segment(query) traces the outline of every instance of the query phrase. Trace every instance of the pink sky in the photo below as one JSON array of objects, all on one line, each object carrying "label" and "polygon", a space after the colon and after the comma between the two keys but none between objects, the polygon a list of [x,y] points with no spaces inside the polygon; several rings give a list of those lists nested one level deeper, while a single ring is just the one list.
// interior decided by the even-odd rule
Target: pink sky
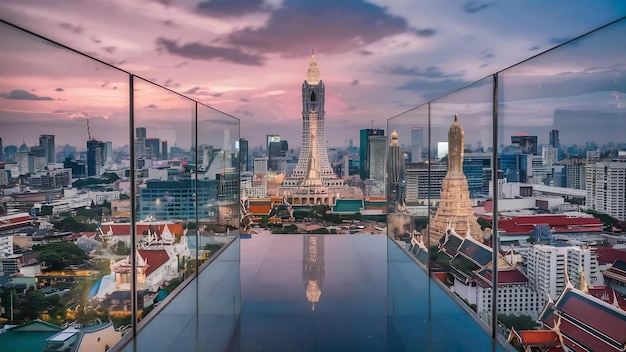
[{"label": "pink sky", "polygon": [[[241,137],[249,139],[251,147],[260,145],[265,134],[276,133],[295,147],[299,146],[301,135],[301,88],[313,47],[326,89],[326,118],[328,146],[345,146],[351,138],[358,145],[358,130],[362,128],[386,128],[388,118],[451,90],[456,89],[626,14],[626,7],[622,1],[526,1],[465,2],[328,0],[308,1],[215,0],[211,1],[129,0],[94,1],[6,0],[0,3],[0,18],[83,52],[241,119]],[[58,134],[57,143],[83,146],[87,137],[85,118],[90,118],[91,130],[97,138],[121,144],[128,140],[128,79],[126,75],[4,27],[1,37],[14,39],[2,42],[1,62],[0,82],[0,121],[3,126],[11,126],[11,133],[0,132],[5,144],[36,144],[44,124]],[[171,93],[149,93],[144,83],[136,96],[136,123],[147,127],[149,132],[183,146],[190,144],[192,104]],[[207,108],[205,125],[228,120]],[[203,135],[199,143],[221,138]]]}]

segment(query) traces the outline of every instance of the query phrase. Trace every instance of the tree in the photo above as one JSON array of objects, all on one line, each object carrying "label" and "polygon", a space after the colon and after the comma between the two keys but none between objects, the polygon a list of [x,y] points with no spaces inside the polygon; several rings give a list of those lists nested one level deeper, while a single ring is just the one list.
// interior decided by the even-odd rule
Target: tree
[{"label": "tree", "polygon": [[503,314],[498,314],[498,321],[503,325],[510,329],[514,327],[517,331],[524,330],[530,330],[536,328],[537,324],[530,316],[526,315],[519,315],[509,314],[511,315]]},{"label": "tree", "polygon": [[492,222],[484,218],[480,217],[477,220],[478,224],[481,226],[481,230],[485,230],[487,228],[493,228]]},{"label": "tree", "polygon": [[34,247],[32,251],[41,252],[41,260],[45,262],[52,270],[61,270],[70,265],[84,264],[83,263],[90,258],[86,253],[72,242],[61,242],[57,243],[51,243],[44,245]]}]

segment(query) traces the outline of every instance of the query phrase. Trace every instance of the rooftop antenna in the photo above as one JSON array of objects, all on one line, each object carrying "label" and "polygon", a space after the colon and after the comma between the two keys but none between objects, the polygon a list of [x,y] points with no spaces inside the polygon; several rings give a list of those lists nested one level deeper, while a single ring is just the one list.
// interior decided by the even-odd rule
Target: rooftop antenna
[{"label": "rooftop antenna", "polygon": [[89,119],[86,119],[87,127],[88,136],[88,140],[92,140],[91,133],[90,135]]},{"label": "rooftop antenna", "polygon": [[374,120],[371,120],[372,125],[372,129],[374,129]]}]

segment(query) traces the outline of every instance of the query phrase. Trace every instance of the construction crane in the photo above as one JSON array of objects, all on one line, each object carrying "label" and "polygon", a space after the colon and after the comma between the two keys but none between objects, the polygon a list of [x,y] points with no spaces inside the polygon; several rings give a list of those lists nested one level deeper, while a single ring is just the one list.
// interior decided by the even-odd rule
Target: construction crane
[{"label": "construction crane", "polygon": [[86,119],[87,127],[88,139],[89,141],[93,139],[92,138],[90,132],[89,119]]}]

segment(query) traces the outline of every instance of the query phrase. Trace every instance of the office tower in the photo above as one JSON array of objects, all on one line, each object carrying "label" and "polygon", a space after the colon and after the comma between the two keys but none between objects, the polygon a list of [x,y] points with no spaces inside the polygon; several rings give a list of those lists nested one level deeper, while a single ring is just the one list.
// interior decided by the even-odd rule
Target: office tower
[{"label": "office tower", "polygon": [[248,142],[245,138],[240,138],[239,141],[239,164],[240,172],[245,172],[249,170],[248,164],[249,162],[249,149]]},{"label": "office tower", "polygon": [[572,158],[568,158],[561,161],[565,168],[565,180],[567,188],[571,188],[584,190],[586,185],[585,184],[585,179],[586,175],[585,168],[586,162],[584,158],[578,157],[574,157]]},{"label": "office tower", "polygon": [[384,130],[380,129],[360,129],[360,144],[359,148],[360,162],[360,176],[362,180],[368,179],[370,178],[369,169],[370,171],[369,160],[369,136],[384,136]]},{"label": "office tower", "polygon": [[72,160],[75,158],[76,148],[76,147],[68,145],[70,144],[65,144],[63,147],[63,158],[64,160],[68,159]]},{"label": "office tower", "polygon": [[406,165],[405,180],[405,203],[412,205],[426,205],[429,200],[436,200],[440,198],[444,179],[447,173],[447,166],[441,163],[433,164],[422,163],[409,163]]},{"label": "office tower", "polygon": [[482,232],[472,208],[470,200],[467,180],[463,172],[464,150],[464,132],[462,127],[458,120],[458,115],[455,114],[454,121],[449,129],[448,136],[448,170],[443,182],[439,207],[436,212],[430,223],[430,243],[436,243],[445,233],[447,228],[451,225],[461,237],[465,237],[469,234],[479,242],[483,242]]},{"label": "office tower", "polygon": [[2,138],[0,136],[0,162],[4,162],[5,160],[3,144],[2,142]]},{"label": "office tower", "polygon": [[315,305],[320,299],[322,292],[325,274],[324,247],[324,235],[306,235],[301,238],[303,238],[303,249],[302,272],[303,279],[307,299],[311,304],[311,310],[315,311]]},{"label": "office tower", "polygon": [[168,160],[169,156],[168,149],[168,144],[167,140],[163,140],[161,143],[161,159],[164,160]]},{"label": "office tower", "polygon": [[20,152],[29,152],[30,150],[30,149],[26,144],[24,139],[22,145],[21,144],[18,150]]},{"label": "office tower", "polygon": [[55,135],[40,135],[39,140],[39,147],[43,148],[45,154],[46,162],[49,163],[53,163],[56,161],[55,158]]},{"label": "office tower", "polygon": [[288,141],[284,140],[279,141],[274,141],[269,143],[268,150],[268,166],[269,170],[275,171],[279,171],[279,165],[282,161],[284,163],[287,156],[288,150]]},{"label": "office tower", "polygon": [[255,157],[253,161],[253,171],[254,173],[263,174],[267,173],[268,169],[268,158],[266,157]]},{"label": "office tower", "polygon": [[421,127],[413,126],[411,129],[411,162],[422,162],[423,140],[423,128]]},{"label": "office tower", "polygon": [[375,180],[379,182],[383,182],[385,177],[386,154],[387,148],[387,140],[385,136],[370,136],[368,139],[368,159],[369,173],[370,179]]},{"label": "office tower", "polygon": [[113,152],[112,141],[109,141],[105,142],[105,161],[109,162],[112,161],[113,161]]},{"label": "office tower", "polygon": [[590,208],[598,211],[606,213],[619,220],[626,221],[626,159],[617,159],[602,161],[590,155],[589,151],[586,166],[586,175],[585,182],[586,194],[585,205]]},{"label": "office tower", "polygon": [[146,138],[145,141],[145,145],[147,152],[147,157],[151,158],[160,159],[161,154],[160,151],[161,143],[159,138]]},{"label": "office tower", "polygon": [[13,145],[9,145],[4,148],[4,161],[7,162],[15,162],[15,156],[18,151],[18,150],[17,146]]},{"label": "office tower", "polygon": [[511,143],[514,145],[519,147],[522,154],[529,154],[536,155],[538,154],[537,141],[537,136],[518,135],[516,136],[511,136]]},{"label": "office tower", "polygon": [[557,149],[560,148],[559,131],[558,129],[553,129],[550,131],[549,138],[549,143],[552,147]]},{"label": "office tower", "polygon": [[146,128],[144,127],[137,127],[136,129],[135,138],[139,139],[140,138],[144,139],[147,138]]},{"label": "office tower", "polygon": [[102,172],[102,167],[105,162],[105,143],[93,139],[88,141],[87,142],[87,176],[100,176]]},{"label": "office tower", "polygon": [[280,142],[280,136],[278,135],[273,134],[270,134],[266,135],[266,143],[265,148],[266,146],[266,152],[269,153],[269,151],[270,143],[275,142]]},{"label": "office tower", "polygon": [[302,86],[302,142],[298,162],[291,176],[285,177],[281,187],[291,189],[305,185],[309,179],[311,183],[318,183],[314,180],[319,179],[324,186],[334,188],[343,186],[343,180],[337,177],[330,165],[326,148],[325,125],[325,112],[324,108],[325,98],[325,87],[323,82],[320,78],[320,72],[313,54],[307,72],[307,77]]},{"label": "office tower", "polygon": [[491,170],[491,163],[492,153],[464,153],[463,172],[466,177],[471,197],[479,193],[489,194],[489,182],[491,178],[485,178],[485,169]]}]

